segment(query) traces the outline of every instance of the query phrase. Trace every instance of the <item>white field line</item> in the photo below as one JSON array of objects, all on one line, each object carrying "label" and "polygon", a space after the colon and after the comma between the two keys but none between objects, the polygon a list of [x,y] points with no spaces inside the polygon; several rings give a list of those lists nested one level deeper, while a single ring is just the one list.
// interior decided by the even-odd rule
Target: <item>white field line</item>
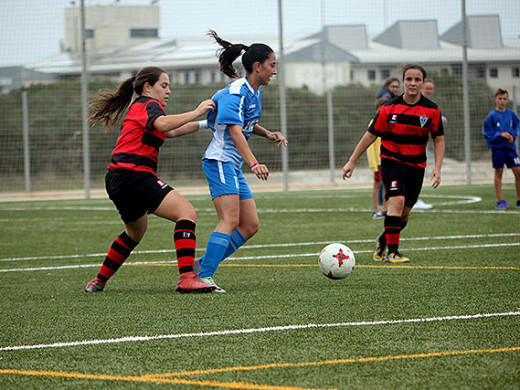
[{"label": "white field line", "polygon": [[[351,207],[353,208],[301,208],[279,209],[258,209],[259,214],[278,214],[301,213],[372,213],[373,209]],[[449,214],[486,214],[509,215],[520,215],[520,210],[467,210],[445,209],[434,209],[436,208],[428,210],[414,210],[413,213],[426,213]],[[29,218],[0,218],[0,223],[22,222],[42,220],[50,220],[39,218],[37,219]],[[197,208],[197,212],[200,214],[211,215],[216,215],[216,211],[212,208]],[[53,218],[52,221],[68,220],[72,223],[79,223],[83,224],[86,222],[81,220],[71,221],[66,218]],[[60,211],[67,210],[67,208],[45,208],[45,210],[52,211]],[[449,203],[440,203],[437,205],[444,205],[453,204],[453,202]],[[470,203],[465,201],[460,201],[459,204],[466,203]],[[114,209],[108,209],[104,210],[114,212]],[[72,211],[77,211],[78,209],[69,208]],[[36,209],[29,209],[26,211],[33,211]]]},{"label": "white field line", "polygon": [[[493,238],[498,238],[515,237],[520,236],[520,233],[494,233],[492,234],[479,234],[457,235],[428,237],[402,238],[401,241],[422,241],[472,239]],[[107,256],[105,251],[101,253],[81,254],[68,255],[48,256],[18,257],[19,258],[0,258],[0,262],[13,262],[43,260],[55,260],[80,258],[101,257]],[[247,245],[240,248],[241,251],[251,249],[277,248],[298,247],[320,245],[326,245],[337,241],[319,241],[315,242],[285,243],[268,244]],[[411,248],[406,250],[454,249],[461,249],[494,246],[515,246],[519,243],[506,243],[504,244],[481,244],[482,246],[439,247],[437,248]],[[174,253],[176,249],[160,249],[154,250],[133,251],[132,254],[153,254]],[[374,239],[360,239],[356,240],[349,240],[347,244],[368,243],[374,243]],[[370,253],[372,250],[366,251],[353,251],[356,253]],[[206,248],[197,248],[197,251],[202,251]],[[233,259],[247,259],[243,258],[233,257]],[[275,257],[263,257],[266,258],[277,258]],[[175,262],[173,261],[165,261],[168,262]],[[85,265],[88,267],[91,265]]]},{"label": "white field line", "polygon": [[[465,249],[488,248],[520,246],[520,242],[516,242],[512,243],[484,244],[457,246],[444,246],[434,247],[412,248],[407,248],[407,251],[419,251],[442,250]],[[72,265],[56,266],[34,267],[7,269],[0,269],[0,273],[21,272],[58,270],[88,268],[99,267],[100,263],[93,263],[89,264]],[[288,254],[284,254],[257,256],[251,256],[233,257],[225,260],[227,261],[250,260],[281,259],[294,258],[311,257],[318,256],[319,252],[308,253]],[[176,264],[177,260],[169,260],[165,261],[135,262],[128,262],[124,264],[131,265],[169,264]],[[367,253],[372,253],[374,250],[362,250],[358,251],[352,251],[356,254]]]},{"label": "white field line", "polygon": [[351,322],[324,324],[307,324],[243,329],[214,331],[210,332],[188,333],[148,336],[130,336],[110,339],[90,340],[44,344],[13,346],[1,347],[0,351],[32,350],[37,349],[54,348],[71,347],[89,345],[110,344],[128,342],[137,342],[168,339],[176,339],[198,337],[208,337],[245,334],[261,333],[279,331],[310,329],[367,326],[388,325],[433,322],[461,320],[467,320],[520,315],[520,311],[514,312],[493,313],[481,314],[452,316],[391,320]]},{"label": "white field line", "polygon": [[[401,241],[422,241],[445,240],[472,239],[513,237],[520,236],[520,233],[495,233],[491,234],[477,234],[459,235],[407,238],[402,238]],[[15,262],[22,261],[45,260],[52,260],[97,257],[104,257],[106,252],[101,253],[81,254],[68,255],[48,256],[19,257],[17,258],[0,258],[0,262]],[[255,245],[247,245],[240,248],[241,251],[251,249],[290,247],[298,247],[318,245],[326,245],[336,241],[330,241],[307,242],[293,243],[283,243]],[[133,251],[132,254],[151,254],[174,253],[175,249],[160,249],[158,250],[153,250]],[[361,243],[374,243],[374,239],[360,239],[356,240],[349,240],[348,244]],[[358,251],[355,253],[367,253],[370,251]],[[202,251],[206,248],[197,248],[197,251]]]}]

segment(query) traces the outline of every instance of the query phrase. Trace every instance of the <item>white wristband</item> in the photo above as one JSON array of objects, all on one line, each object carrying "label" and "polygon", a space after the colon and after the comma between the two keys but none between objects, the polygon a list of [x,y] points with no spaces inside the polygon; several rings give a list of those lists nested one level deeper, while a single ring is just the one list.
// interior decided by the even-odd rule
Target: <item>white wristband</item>
[{"label": "white wristband", "polygon": [[207,122],[207,120],[202,120],[198,122],[199,124],[199,130],[205,128],[207,128],[208,127]]}]

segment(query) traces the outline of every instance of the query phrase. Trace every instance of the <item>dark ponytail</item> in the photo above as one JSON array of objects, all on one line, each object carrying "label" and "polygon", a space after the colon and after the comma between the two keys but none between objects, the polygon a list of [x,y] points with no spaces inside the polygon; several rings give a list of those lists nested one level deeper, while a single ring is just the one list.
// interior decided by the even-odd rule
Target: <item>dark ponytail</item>
[{"label": "dark ponytail", "polygon": [[95,113],[91,115],[88,119],[92,124],[92,126],[96,125],[102,119],[106,131],[120,121],[126,109],[130,103],[134,92],[138,95],[142,95],[144,84],[148,82],[152,87],[157,81],[162,73],[166,73],[164,69],[156,67],[144,67],[136,75],[123,81],[114,92],[100,91],[99,94],[100,96],[90,102],[89,107],[94,109]]},{"label": "dark ponytail", "polygon": [[218,51],[219,57],[220,70],[227,76],[231,78],[237,78],[238,74],[233,66],[233,62],[245,51],[242,57],[242,64],[248,75],[253,71],[253,63],[258,62],[263,63],[274,51],[267,45],[259,43],[255,43],[250,46],[242,44],[233,44],[220,38],[214,30],[210,30],[207,35],[213,37],[215,41],[223,48]]}]

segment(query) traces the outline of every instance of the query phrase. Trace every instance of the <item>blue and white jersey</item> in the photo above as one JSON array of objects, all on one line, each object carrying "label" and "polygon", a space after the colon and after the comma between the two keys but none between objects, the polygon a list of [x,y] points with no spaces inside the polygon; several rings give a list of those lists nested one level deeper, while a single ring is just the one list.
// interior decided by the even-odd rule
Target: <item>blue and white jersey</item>
[{"label": "blue and white jersey", "polygon": [[248,141],[254,127],[259,120],[261,115],[261,99],[262,91],[260,86],[258,94],[245,77],[233,82],[223,89],[218,91],[212,98],[216,105],[216,109],[209,112],[207,120],[208,126],[213,132],[213,138],[205,153],[204,158],[228,162],[232,162],[237,170],[240,170],[243,162],[242,158],[231,138],[228,125],[239,125],[243,128],[242,132]]}]

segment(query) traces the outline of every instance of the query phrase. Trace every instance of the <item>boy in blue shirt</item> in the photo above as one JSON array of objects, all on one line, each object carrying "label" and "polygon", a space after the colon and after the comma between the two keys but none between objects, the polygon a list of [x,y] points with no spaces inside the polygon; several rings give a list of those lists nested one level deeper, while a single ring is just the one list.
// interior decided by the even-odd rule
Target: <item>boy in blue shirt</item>
[{"label": "boy in blue shirt", "polygon": [[495,98],[496,108],[489,113],[483,125],[483,134],[486,139],[487,145],[492,151],[492,163],[495,170],[494,181],[497,199],[496,209],[510,209],[507,201],[503,198],[502,185],[503,168],[504,164],[514,173],[517,196],[516,208],[520,208],[520,158],[517,151],[515,142],[519,132],[519,118],[513,110],[506,108],[509,101],[507,90],[499,88],[495,94]]}]

